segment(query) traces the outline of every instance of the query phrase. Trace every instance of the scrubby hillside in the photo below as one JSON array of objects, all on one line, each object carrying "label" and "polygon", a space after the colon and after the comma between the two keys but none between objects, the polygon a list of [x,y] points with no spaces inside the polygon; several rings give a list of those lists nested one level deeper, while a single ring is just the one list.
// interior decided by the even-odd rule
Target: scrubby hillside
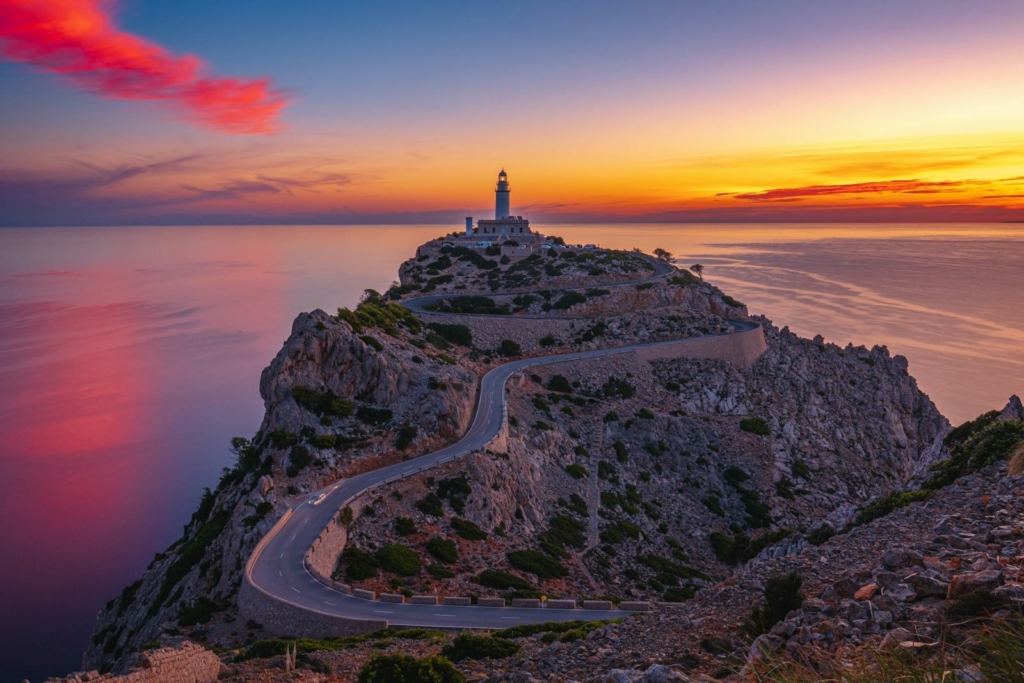
[{"label": "scrubby hillside", "polygon": [[[842,348],[798,337],[761,319],[769,349],[749,368],[686,358],[647,361],[632,353],[552,366],[514,376],[509,383],[507,448],[483,452],[383,488],[350,526],[348,545],[337,561],[336,576],[355,586],[391,592],[654,600],[682,604],[704,599],[745,562],[798,555],[847,527],[871,500],[889,500],[945,454],[941,440],[949,426],[907,372],[906,360],[881,348]],[[287,341],[260,378],[266,413],[255,437],[232,440],[239,460],[203,498],[180,540],[155,558],[144,576],[103,608],[86,659],[87,668],[123,667],[130,653],[166,635],[181,634],[229,649],[260,640],[261,625],[238,620],[235,602],[244,563],[263,534],[301,497],[337,479],[436,450],[460,438],[472,416],[479,376],[509,358],[728,334],[730,321],[748,317],[745,307],[707,282],[632,252],[552,250],[536,259],[507,246],[496,255],[457,251],[437,240],[401,267],[402,280],[383,295],[370,291],[357,309],[300,314]],[[427,291],[436,296],[414,312],[400,304]],[[278,653],[284,646],[277,641],[248,653]],[[375,638],[344,644],[358,649]],[[665,619],[662,611],[639,622]]]}]

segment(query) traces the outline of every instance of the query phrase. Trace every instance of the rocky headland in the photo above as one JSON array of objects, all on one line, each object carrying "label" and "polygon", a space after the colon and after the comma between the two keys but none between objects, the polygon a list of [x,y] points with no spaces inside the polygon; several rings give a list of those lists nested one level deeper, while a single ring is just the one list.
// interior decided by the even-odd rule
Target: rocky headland
[{"label": "rocky headland", "polygon": [[[1024,415],[1019,400],[954,430],[909,375],[907,360],[881,347],[841,347],[778,328],[698,276],[639,253],[592,249],[521,249],[515,244],[483,250],[446,245],[444,237],[421,246],[387,293],[368,291],[357,308],[303,313],[259,382],[267,412],[256,435],[231,441],[238,461],[204,497],[178,542],[155,557],[144,576],[103,607],[83,669],[124,676],[150,652],[201,646],[221,661],[220,678],[231,680],[354,680],[375,654],[418,658],[407,666],[436,667],[438,680],[523,681],[801,680],[878,665],[879,653],[906,653],[920,661],[985,673],[961,646],[997,622],[1013,633],[1024,599],[1019,567],[1024,556]],[[335,582],[375,593],[648,602],[653,610],[615,621],[521,626],[489,635],[422,629],[386,631],[324,640],[248,617],[237,608],[244,569],[258,542],[287,512],[330,483],[438,450],[459,440],[472,420],[482,375],[508,360],[685,339],[701,341],[699,356],[633,353],[549,364],[515,374],[506,386],[507,420],[501,443],[376,489],[357,509],[338,512],[347,536],[327,561]],[[737,324],[760,329],[761,347],[740,356],[714,353],[715,340],[734,338]]]}]

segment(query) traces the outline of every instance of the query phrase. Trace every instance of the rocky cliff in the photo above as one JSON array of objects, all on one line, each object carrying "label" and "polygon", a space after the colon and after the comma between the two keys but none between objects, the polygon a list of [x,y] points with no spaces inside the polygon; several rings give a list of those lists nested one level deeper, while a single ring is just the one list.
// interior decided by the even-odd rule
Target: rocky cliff
[{"label": "rocky cliff", "polygon": [[[718,361],[678,358],[648,361],[634,354],[548,366],[510,380],[507,450],[483,452],[382,489],[351,527],[347,552],[337,559],[336,575],[359,587],[421,593],[632,598],[687,604],[746,566],[799,554],[815,543],[843,531],[866,505],[911,485],[946,454],[942,439],[950,427],[908,373],[906,360],[882,348],[840,347],[779,330],[763,319],[768,349],[751,368]],[[370,292],[358,309],[300,314],[287,341],[260,378],[266,414],[254,438],[232,440],[239,460],[205,496],[180,540],[155,558],[143,577],[104,607],[85,658],[86,668],[113,667],[154,639],[179,632],[226,648],[259,638],[261,625],[236,619],[235,601],[245,561],[259,539],[286,508],[335,479],[431,451],[458,438],[470,421],[479,376],[507,355],[538,354],[727,333],[726,318],[745,318],[746,308],[720,291],[681,272],[657,276],[647,258],[613,252],[508,259],[511,263],[481,267],[480,258],[443,253],[439,245],[402,267],[403,281],[383,296]],[[467,319],[457,310],[416,316],[393,301],[430,288],[451,293],[450,309],[464,305],[455,296],[503,289],[552,288],[529,300],[512,296],[472,301],[488,310],[507,305],[510,315]],[[415,552],[423,569],[401,577],[371,559],[388,545],[402,545]],[[605,287],[584,287],[587,276]]]},{"label": "rocky cliff", "polygon": [[[255,438],[233,440],[238,463],[225,472],[215,490],[207,490],[180,540],[155,558],[144,575],[101,609],[83,665],[88,669],[107,669],[163,634],[186,630],[202,636],[213,614],[232,614],[244,563],[260,538],[295,499],[341,476],[428,451],[456,439],[467,426],[475,398],[476,377],[468,361],[463,363],[422,340],[424,329],[406,310],[385,305],[364,307],[358,315],[346,310],[333,317],[320,310],[299,315],[282,349],[262,374],[260,386],[267,413]],[[225,641],[245,635],[241,625],[223,628]],[[441,342],[449,353],[460,353]]]}]

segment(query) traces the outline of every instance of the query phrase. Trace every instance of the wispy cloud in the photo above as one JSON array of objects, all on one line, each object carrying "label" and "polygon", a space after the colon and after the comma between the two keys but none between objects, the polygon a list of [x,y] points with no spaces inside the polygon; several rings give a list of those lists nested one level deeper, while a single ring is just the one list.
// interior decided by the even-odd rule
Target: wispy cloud
[{"label": "wispy cloud", "polygon": [[214,129],[238,134],[271,133],[280,128],[279,117],[288,100],[284,93],[272,87],[268,79],[244,79],[210,76],[201,58],[191,55],[174,55],[164,48],[143,38],[120,30],[112,19],[110,2],[103,0],[0,0],[0,51],[10,59],[30,64],[45,71],[65,76],[81,88],[108,98],[150,102]]},{"label": "wispy cloud", "polygon": [[869,194],[867,195],[877,195],[885,193],[906,194],[931,194],[956,191],[971,183],[964,181],[926,181],[915,179],[827,185],[815,185],[802,187],[770,189],[758,192],[735,194],[736,199],[770,201],[792,201],[824,196]]}]

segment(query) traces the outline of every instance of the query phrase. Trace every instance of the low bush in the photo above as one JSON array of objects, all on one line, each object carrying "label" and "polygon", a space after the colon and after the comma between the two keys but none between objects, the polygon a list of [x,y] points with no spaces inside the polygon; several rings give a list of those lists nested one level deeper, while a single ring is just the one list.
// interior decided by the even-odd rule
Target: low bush
[{"label": "low bush", "polygon": [[636,389],[632,384],[625,380],[614,377],[610,377],[602,386],[602,393],[608,398],[621,398],[625,399],[630,398],[635,394]]},{"label": "low bush", "polygon": [[585,295],[577,292],[567,292],[555,302],[552,306],[555,310],[565,310],[577,304],[586,302],[587,298]]},{"label": "low bush", "polygon": [[470,328],[465,325],[457,324],[431,323],[427,326],[447,342],[467,347],[472,347],[472,334]]},{"label": "low bush", "polygon": [[453,578],[456,576],[455,572],[439,564],[432,564],[426,567],[427,572],[432,578],[439,579]]},{"label": "low bush", "polygon": [[486,659],[502,659],[516,654],[520,649],[518,644],[506,639],[468,633],[462,633],[442,649],[441,654],[452,661],[457,662],[467,659],[479,660]]},{"label": "low bush", "polygon": [[610,411],[604,415],[603,421],[607,423],[611,422],[615,422],[619,420],[619,415],[614,411]]},{"label": "low bush", "polygon": [[400,517],[395,520],[395,531],[400,535],[406,536],[417,533],[417,528],[413,520],[407,517]]},{"label": "low bush", "polygon": [[578,464],[571,464],[565,467],[566,472],[575,479],[583,479],[588,477],[589,473],[585,468]]},{"label": "low bush", "polygon": [[561,563],[540,551],[532,550],[519,550],[507,553],[507,559],[513,568],[536,575],[538,579],[561,578],[568,575],[568,571]]},{"label": "low bush", "polygon": [[558,341],[553,335],[549,334],[541,338],[538,343],[542,347],[552,347],[557,345]]},{"label": "low bush", "polygon": [[764,589],[764,603],[760,606],[754,607],[750,616],[743,626],[743,630],[750,638],[755,638],[768,632],[777,624],[783,620],[790,611],[797,609],[803,604],[804,597],[800,590],[803,580],[797,572],[790,572],[789,574],[771,577],[766,582]]},{"label": "low bush", "polygon": [[757,435],[766,436],[770,434],[770,429],[768,424],[763,418],[756,417],[742,419],[740,422],[740,430]]},{"label": "low bush", "polygon": [[353,546],[349,546],[342,553],[339,559],[339,565],[344,565],[344,574],[345,578],[351,581],[359,581],[372,578],[377,575],[378,564],[375,556],[367,552]]},{"label": "low bush", "polygon": [[292,447],[289,456],[289,463],[286,472],[289,477],[295,477],[312,462],[312,457],[309,450],[305,447],[300,445],[296,445]]},{"label": "low bush", "polygon": [[183,627],[193,626],[197,624],[204,624],[210,621],[215,613],[222,611],[227,608],[205,596],[200,596],[196,601],[189,605],[180,607],[177,618],[178,624]]},{"label": "low bush", "polygon": [[419,573],[422,567],[421,561],[417,553],[405,546],[397,544],[389,544],[379,549],[375,554],[378,566],[384,571],[404,576],[413,576]]},{"label": "low bush", "polygon": [[[346,417],[352,414],[354,408],[352,403],[348,400],[337,396],[331,391],[320,391],[296,385],[292,390],[292,396],[299,406],[318,416]],[[279,445],[275,441],[274,446],[280,448],[290,444]]]},{"label": "low bush", "polygon": [[426,551],[432,556],[439,561],[450,565],[458,560],[458,549],[455,542],[435,536],[428,541],[426,545]]},{"label": "low bush", "polygon": [[836,532],[834,528],[829,524],[822,524],[807,534],[806,539],[809,544],[816,546],[820,546],[834,536]]},{"label": "low bush", "polygon": [[483,540],[488,537],[488,533],[483,530],[477,525],[471,521],[458,518],[451,519],[451,527],[461,538],[472,541]]},{"label": "low bush", "polygon": [[642,408],[636,412],[636,417],[640,419],[650,420],[655,418],[655,414],[650,410],[646,408]]},{"label": "low bush", "polygon": [[479,585],[497,590],[505,590],[509,589],[527,591],[535,590],[534,586],[525,580],[511,574],[495,570],[488,569],[473,578],[473,581]]},{"label": "low bush", "polygon": [[559,374],[552,376],[548,381],[547,386],[548,390],[565,393],[572,393],[572,387],[570,381],[564,376]]},{"label": "low bush", "polygon": [[382,351],[384,347],[383,343],[373,337],[369,335],[363,335],[359,337],[364,343],[373,348],[377,351]]},{"label": "low bush", "polygon": [[500,344],[497,351],[498,354],[504,357],[516,357],[521,355],[522,351],[521,346],[514,341],[505,338]]},{"label": "low bush", "polygon": [[465,678],[447,658],[435,655],[421,659],[401,654],[388,655],[376,654],[359,670],[358,683],[464,683]]},{"label": "low bush", "polygon": [[403,450],[410,445],[417,435],[418,431],[416,427],[412,426],[405,426],[399,429],[395,445],[398,450]]},{"label": "low bush", "polygon": [[437,517],[443,517],[443,510],[442,501],[435,493],[430,492],[422,499],[416,503],[416,508],[426,515]]},{"label": "low bush", "polygon": [[613,444],[613,449],[615,453],[617,461],[621,463],[626,463],[628,460],[628,451],[626,446],[621,440],[616,440]]}]

